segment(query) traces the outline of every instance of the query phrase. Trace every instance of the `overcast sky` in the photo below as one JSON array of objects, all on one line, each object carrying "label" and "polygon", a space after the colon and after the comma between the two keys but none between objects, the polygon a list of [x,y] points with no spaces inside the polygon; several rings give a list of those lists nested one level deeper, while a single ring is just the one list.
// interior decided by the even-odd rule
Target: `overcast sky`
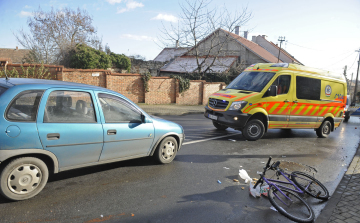
[{"label": "overcast sky", "polygon": [[[241,27],[241,31],[250,30],[248,40],[253,35],[266,35],[268,40],[278,44],[278,36],[285,36],[286,42],[282,45],[287,51],[304,64],[309,66],[342,73],[344,65],[348,65],[348,78],[353,72],[355,77],[359,55],[355,50],[360,50],[360,0],[304,0],[298,1],[286,0],[217,0],[212,3],[212,7],[220,7],[224,5],[231,10],[236,9],[240,10],[247,6],[253,17],[245,26]],[[140,55],[145,56],[147,60],[153,60],[162,49],[156,43],[162,23],[166,25],[176,22],[180,11],[179,3],[183,1],[167,0],[53,0],[49,1],[33,0],[0,0],[0,48],[14,48],[19,45],[12,34],[22,28],[27,29],[27,17],[40,6],[44,10],[50,10],[52,6],[56,9],[70,7],[74,9],[78,7],[85,9],[93,16],[93,23],[98,31],[98,35],[102,36],[104,44],[108,44],[114,53],[123,53],[127,55]]]}]

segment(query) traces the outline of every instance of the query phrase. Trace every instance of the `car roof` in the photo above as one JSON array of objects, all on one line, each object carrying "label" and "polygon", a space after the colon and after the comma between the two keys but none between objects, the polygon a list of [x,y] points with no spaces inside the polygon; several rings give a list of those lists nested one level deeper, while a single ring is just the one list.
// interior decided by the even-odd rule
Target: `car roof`
[{"label": "car roof", "polygon": [[39,79],[23,78],[10,78],[8,79],[4,78],[0,78],[0,84],[9,88],[14,86],[21,85],[37,85],[43,87],[41,88],[56,87],[66,87],[66,86],[70,87],[74,87],[85,88],[95,90],[93,89],[105,91],[109,91],[108,89],[91,85],[69,82],[54,80]]}]

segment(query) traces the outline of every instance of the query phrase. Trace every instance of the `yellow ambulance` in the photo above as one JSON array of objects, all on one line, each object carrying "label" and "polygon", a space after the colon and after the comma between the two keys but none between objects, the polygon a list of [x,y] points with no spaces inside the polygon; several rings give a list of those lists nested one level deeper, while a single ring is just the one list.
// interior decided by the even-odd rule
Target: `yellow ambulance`
[{"label": "yellow ambulance", "polygon": [[205,109],[204,117],[212,120],[215,127],[220,130],[224,130],[229,127],[242,131],[243,136],[247,139],[252,141],[260,139],[268,129],[314,129],[318,137],[323,138],[327,137],[335,128],[339,127],[343,119],[344,110],[346,103],[347,87],[345,79],[340,75],[325,71],[300,65],[284,63],[258,63],[247,68],[225,88],[211,95]]}]

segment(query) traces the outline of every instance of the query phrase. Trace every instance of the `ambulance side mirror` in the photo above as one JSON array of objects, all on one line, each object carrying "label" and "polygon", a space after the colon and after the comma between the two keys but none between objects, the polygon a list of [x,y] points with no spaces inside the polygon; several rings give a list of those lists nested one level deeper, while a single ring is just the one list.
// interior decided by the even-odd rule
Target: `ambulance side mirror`
[{"label": "ambulance side mirror", "polygon": [[277,86],[275,85],[271,85],[269,89],[268,90],[268,96],[276,96],[277,94]]}]

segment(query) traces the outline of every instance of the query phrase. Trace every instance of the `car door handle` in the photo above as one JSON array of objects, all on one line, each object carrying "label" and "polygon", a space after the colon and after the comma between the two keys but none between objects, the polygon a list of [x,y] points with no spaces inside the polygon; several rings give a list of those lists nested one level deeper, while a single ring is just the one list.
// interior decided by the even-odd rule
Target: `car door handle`
[{"label": "car door handle", "polygon": [[107,133],[107,135],[116,135],[117,131],[115,130],[108,130]]},{"label": "car door handle", "polygon": [[296,100],[294,101],[292,102],[294,103],[298,103],[298,101]]},{"label": "car door handle", "polygon": [[48,134],[47,135],[47,140],[59,140],[60,138],[60,134],[58,133],[50,133]]},{"label": "car door handle", "polygon": [[290,101],[288,100],[283,101],[286,103],[287,103]]}]

